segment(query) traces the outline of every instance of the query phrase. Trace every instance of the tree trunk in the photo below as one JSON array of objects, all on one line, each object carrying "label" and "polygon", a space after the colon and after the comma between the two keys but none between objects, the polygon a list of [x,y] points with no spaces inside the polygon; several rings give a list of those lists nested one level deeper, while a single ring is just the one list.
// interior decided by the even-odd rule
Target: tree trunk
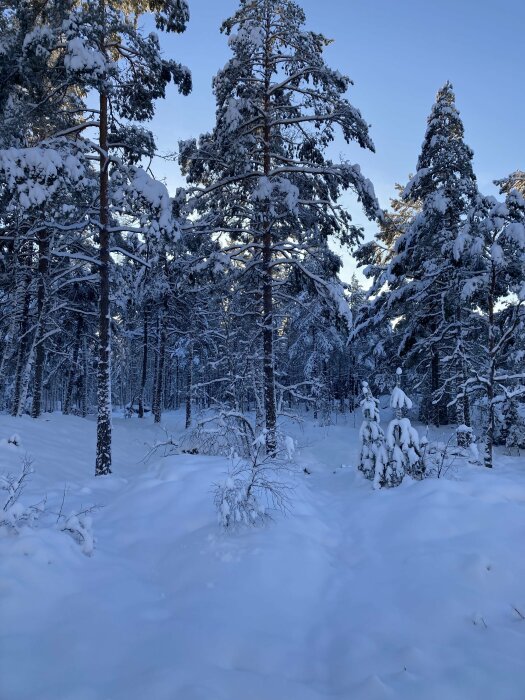
[{"label": "tree trunk", "polygon": [[255,432],[257,439],[261,434],[265,427],[264,408],[264,390],[261,371],[260,372],[259,362],[252,361],[251,366],[251,373],[253,385],[253,389],[255,408]]},{"label": "tree trunk", "polygon": [[37,299],[37,328],[35,340],[36,345],[35,356],[35,368],[32,405],[31,414],[33,418],[38,418],[42,412],[42,399],[43,381],[45,362],[45,325],[44,318],[45,314],[47,283],[47,278],[49,267],[49,255],[50,241],[49,232],[44,230],[38,233],[38,276]]},{"label": "tree trunk", "polygon": [[138,418],[144,418],[144,396],[147,377],[148,355],[148,311],[147,307],[144,311],[143,324],[143,347],[142,362],[141,381],[138,402]]},{"label": "tree trunk", "polygon": [[17,417],[21,415],[24,409],[22,398],[24,371],[26,364],[29,340],[29,326],[30,320],[29,316],[30,306],[30,281],[31,277],[30,262],[31,257],[28,254],[26,266],[22,273],[24,279],[23,286],[22,308],[19,313],[16,309],[15,314],[20,317],[19,336],[16,365],[12,408],[11,412],[13,416]]},{"label": "tree trunk", "polygon": [[153,405],[154,423],[161,423],[163,389],[164,385],[164,376],[165,356],[167,332],[166,333],[167,311],[167,298],[165,297],[163,301],[163,309],[160,315],[159,332],[159,338],[157,368],[157,374],[155,384],[155,393]]},{"label": "tree trunk", "polygon": [[79,377],[78,391],[80,399],[80,411],[82,417],[86,417],[88,410],[88,384],[89,362],[89,356],[87,338],[84,334],[82,345],[82,371]]},{"label": "tree trunk", "polygon": [[40,324],[40,319],[37,319],[36,327],[34,331],[33,338],[21,375],[19,387],[18,409],[17,416],[22,415],[26,403],[29,386],[37,348],[37,339],[40,334],[39,328]]},{"label": "tree trunk", "polygon": [[[271,228],[269,222],[263,223],[262,278],[263,332],[263,356],[264,402],[266,438],[266,450],[269,455],[275,455],[277,443],[276,436],[276,406],[275,383],[274,348],[273,286],[272,263],[273,244]],[[271,129],[270,125],[271,117],[270,113],[271,97],[270,92],[272,69],[269,59],[271,52],[270,38],[271,32],[271,9],[269,4],[266,8],[265,27],[266,44],[265,49],[265,85],[264,108],[265,117],[264,124],[264,153],[263,157],[264,175],[269,178],[271,170]]]},{"label": "tree trunk", "polygon": [[193,343],[190,343],[189,347],[188,360],[186,371],[186,390],[185,413],[185,428],[187,429],[191,426],[192,420],[192,406],[193,372]]},{"label": "tree trunk", "polygon": [[0,343],[2,346],[2,351],[0,361],[0,412],[4,410],[6,406],[6,398],[7,368],[9,360],[12,358],[14,341],[17,327],[17,309],[22,308],[25,291],[24,276],[19,273],[19,257],[14,255],[16,246],[14,241],[12,247],[14,262],[13,279],[14,277],[14,308],[7,331],[3,336],[0,336]]},{"label": "tree trunk", "polygon": [[[459,357],[457,365],[457,375],[458,377],[456,389],[456,420],[458,428],[462,426],[470,427],[470,415],[466,385],[467,375],[464,344],[463,321],[461,307],[458,305],[456,317],[458,332],[458,347]],[[459,447],[467,447],[471,444],[472,438],[471,433],[463,430],[458,430],[457,435],[457,443]]]},{"label": "tree trunk", "polygon": [[[102,91],[99,98],[100,107],[100,124],[99,135],[100,157],[100,216],[99,249],[99,339],[97,377],[97,422],[96,475],[106,475],[111,473],[111,378],[110,355],[110,261],[109,208],[108,191],[109,187],[108,166],[108,96]],[[105,0],[100,0],[100,6],[103,14],[105,10]]]},{"label": "tree trunk", "polygon": [[432,419],[433,423],[436,427],[440,427],[440,418],[441,408],[439,400],[434,403],[436,393],[439,389],[440,373],[440,369],[439,354],[436,348],[432,346],[431,353],[431,368],[432,412]]},{"label": "tree trunk", "polygon": [[494,304],[496,285],[496,270],[493,263],[491,271],[491,281],[489,289],[488,302],[488,348],[489,366],[487,392],[488,423],[487,427],[484,462],[484,466],[491,469],[493,465],[494,423],[494,384],[496,361],[494,354],[495,339],[494,316]]},{"label": "tree trunk", "polygon": [[178,410],[180,407],[180,378],[179,359],[177,355],[175,362],[176,362],[175,367],[175,410]]},{"label": "tree trunk", "polygon": [[72,405],[73,389],[76,379],[80,346],[82,335],[83,321],[82,316],[79,315],[77,323],[76,334],[71,362],[68,373],[63,408],[63,414],[68,415],[71,411]]}]

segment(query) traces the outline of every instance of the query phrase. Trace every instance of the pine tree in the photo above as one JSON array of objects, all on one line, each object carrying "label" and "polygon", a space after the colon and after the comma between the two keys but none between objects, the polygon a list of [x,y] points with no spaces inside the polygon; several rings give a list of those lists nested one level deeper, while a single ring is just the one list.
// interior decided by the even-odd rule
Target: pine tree
[{"label": "pine tree", "polygon": [[513,189],[518,191],[521,195],[525,197],[525,172],[521,170],[516,170],[505,178],[493,181],[494,183],[500,187],[500,193],[509,194]]},{"label": "pine tree", "polygon": [[[404,193],[405,189],[403,185],[396,183],[395,188],[397,196],[390,199],[390,208],[384,212],[383,218],[379,223],[379,229],[374,239],[363,244],[356,250],[355,257],[359,265],[365,265],[364,273],[366,277],[372,279],[372,288],[370,293],[375,295],[380,291],[382,285],[376,288],[376,283],[382,281],[381,273],[385,271],[386,267],[395,254],[396,245],[399,238],[404,235],[416,216],[421,210],[421,201],[413,200]],[[409,180],[414,176],[410,175]],[[366,313],[366,308],[362,309]]]},{"label": "pine tree", "polygon": [[[190,183],[197,185],[193,206],[204,216],[203,228],[222,234],[225,239],[225,249],[233,260],[254,270],[257,275],[259,320],[262,350],[266,447],[271,454],[276,450],[275,301],[275,290],[281,269],[294,266],[308,274],[303,264],[311,242],[318,248],[318,240],[337,235],[345,242],[355,242],[360,236],[349,215],[337,202],[341,190],[355,190],[371,219],[379,217],[380,213],[371,184],[363,178],[358,166],[347,163],[335,164],[324,154],[338,128],[347,142],[356,141],[360,146],[373,150],[366,123],[359,112],[343,97],[351,81],[325,65],[322,52],[329,42],[321,35],[304,30],[305,14],[292,0],[242,0],[238,11],[222,27],[228,36],[233,57],[213,80],[218,114],[213,131],[198,140],[181,144],[181,165]],[[318,278],[318,287],[327,287]]]}]

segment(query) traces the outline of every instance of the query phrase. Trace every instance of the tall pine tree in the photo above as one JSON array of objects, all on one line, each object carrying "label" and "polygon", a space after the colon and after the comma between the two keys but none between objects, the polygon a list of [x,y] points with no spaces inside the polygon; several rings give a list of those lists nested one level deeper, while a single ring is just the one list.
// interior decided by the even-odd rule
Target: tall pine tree
[{"label": "tall pine tree", "polygon": [[[359,240],[360,232],[352,223],[350,215],[338,203],[339,194],[346,189],[354,190],[371,219],[379,217],[380,211],[370,182],[363,178],[359,166],[348,163],[334,163],[325,154],[338,128],[347,142],[356,141],[361,147],[373,150],[366,123],[358,110],[347,101],[345,94],[352,81],[325,65],[323,52],[329,41],[322,36],[304,29],[305,17],[303,10],[291,0],[242,0],[239,9],[221,28],[228,35],[233,57],[214,79],[214,89],[217,106],[215,127],[212,132],[181,145],[181,165],[190,183],[197,186],[193,207],[207,216],[202,226],[224,236],[229,256],[256,272],[258,292],[259,326],[262,343],[265,430],[267,450],[272,454],[276,448],[275,337],[276,325],[274,306],[277,277],[283,268],[294,266],[309,274],[303,262],[311,246],[318,250],[320,240],[337,235],[346,243]],[[318,278],[318,286],[328,292],[330,286]]]}]

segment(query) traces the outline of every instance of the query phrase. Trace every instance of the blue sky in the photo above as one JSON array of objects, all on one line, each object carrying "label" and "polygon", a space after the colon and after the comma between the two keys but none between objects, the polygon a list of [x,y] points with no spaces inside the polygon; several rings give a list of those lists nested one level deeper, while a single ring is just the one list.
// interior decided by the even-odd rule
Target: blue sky
[{"label": "blue sky", "polygon": [[[426,120],[437,90],[447,79],[452,81],[465,127],[465,139],[475,152],[474,164],[480,188],[485,193],[497,193],[491,181],[519,168],[525,169],[525,93],[523,79],[523,57],[525,14],[525,0],[323,0],[301,0],[307,16],[307,28],[321,32],[335,41],[326,51],[327,63],[352,78],[355,84],[347,95],[371,125],[371,134],[376,146],[376,155],[365,152],[355,145],[335,144],[342,156],[360,164],[365,175],[371,179],[382,206],[387,206],[396,181],[405,183],[409,173],[414,171],[426,125]],[[164,53],[187,65],[193,73],[194,87],[192,95],[184,99],[171,89],[166,100],[158,103],[157,113],[151,126],[161,153],[176,151],[178,139],[199,135],[213,126],[215,106],[211,88],[212,77],[230,56],[226,39],[219,31],[220,23],[238,7],[237,0],[190,0],[191,23],[185,35],[161,37]],[[155,164],[155,174],[165,178],[170,190],[183,183],[175,163],[158,160]],[[344,199],[357,223],[365,226],[368,238],[376,228],[364,219],[358,205],[349,197]],[[346,279],[353,269],[349,256],[345,255]]]}]

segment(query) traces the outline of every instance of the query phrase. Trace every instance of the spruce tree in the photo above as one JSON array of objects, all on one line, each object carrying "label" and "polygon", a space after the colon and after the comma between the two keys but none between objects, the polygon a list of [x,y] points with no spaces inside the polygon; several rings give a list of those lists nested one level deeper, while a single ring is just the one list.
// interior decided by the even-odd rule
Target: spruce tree
[{"label": "spruce tree", "polygon": [[[457,420],[460,425],[466,422],[464,403],[456,398],[465,380],[463,341],[461,335],[463,310],[458,302],[458,290],[462,272],[453,255],[454,242],[477,193],[475,176],[472,167],[473,152],[463,141],[464,129],[457,109],[451,83],[447,82],[439,91],[428,119],[428,125],[416,171],[402,194],[403,199],[415,207],[415,214],[409,222],[403,221],[401,229],[379,233],[379,244],[385,241],[394,247],[391,252],[386,251],[386,265],[377,259],[376,248],[368,246],[361,255],[361,262],[372,263],[371,273],[374,277],[373,297],[365,317],[366,325],[379,324],[397,319],[395,331],[398,339],[398,353],[406,358],[406,363],[417,368],[416,384],[431,386],[434,424],[438,425],[447,418],[443,415],[443,401],[451,395],[457,407]],[[453,366],[442,367],[445,355],[453,360]]]},{"label": "spruce tree", "polygon": [[479,394],[486,400],[488,412],[484,466],[491,468],[493,447],[495,435],[495,412],[498,404],[525,395],[525,372],[523,368],[522,352],[516,342],[525,328],[525,199],[517,190],[512,189],[503,204],[492,197],[478,197],[455,241],[454,254],[464,267],[465,275],[459,297],[477,311],[471,317],[477,342],[477,367],[465,384],[465,392]]},{"label": "spruce tree", "polygon": [[507,409],[504,415],[506,428],[505,445],[508,454],[515,454],[519,455],[521,450],[525,448],[525,420],[523,416],[520,412],[520,405],[517,399],[513,398],[508,403]]},{"label": "spruce tree", "polygon": [[381,485],[390,486],[396,486],[400,484],[405,474],[417,479],[421,479],[426,471],[418,434],[405,414],[406,411],[411,409],[413,404],[401,387],[402,369],[398,368],[396,372],[396,385],[391,395],[390,406],[395,410],[395,416],[389,423],[386,434],[386,443],[388,451],[388,463]]},{"label": "spruce tree", "polygon": [[359,460],[358,469],[363,472],[366,478],[374,481],[374,487],[379,488],[387,483],[388,457],[385,445],[385,435],[380,425],[379,418],[378,400],[373,396],[368,384],[365,380],[362,385],[363,398],[361,402],[361,407],[363,415],[363,422],[360,429],[361,448]]}]

